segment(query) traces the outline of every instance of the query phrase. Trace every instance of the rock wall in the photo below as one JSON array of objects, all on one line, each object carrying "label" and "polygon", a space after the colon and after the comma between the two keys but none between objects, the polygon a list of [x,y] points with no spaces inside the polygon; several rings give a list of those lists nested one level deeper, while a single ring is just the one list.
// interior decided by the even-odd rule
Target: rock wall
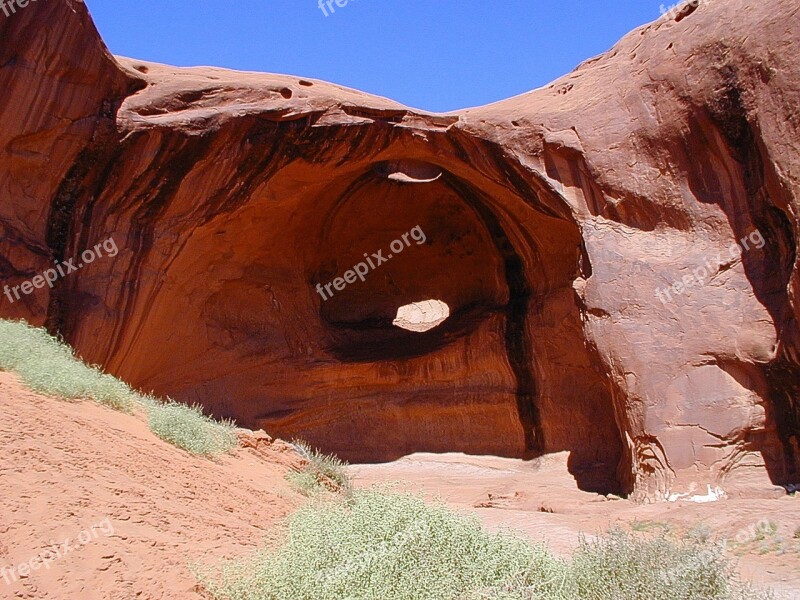
[{"label": "rock wall", "polygon": [[[382,461],[416,451],[458,451],[525,457],[570,450],[570,469],[581,488],[654,499],[758,469],[780,485],[799,480],[797,273],[800,64],[795,52],[800,36],[798,6],[790,0],[706,2],[633,31],[608,52],[548,86],[496,104],[450,114],[431,114],[324,82],[207,68],[181,69],[109,56],[81,2],[41,2],[0,23],[2,132],[0,275],[12,288],[73,257],[77,266],[87,248],[106,255],[12,302],[2,297],[0,316],[26,318],[60,333],[85,357],[141,388],[204,406],[208,412],[285,437],[300,437],[352,461]],[[393,326],[399,306],[435,299],[448,305],[450,318],[425,333]],[[362,278],[344,282],[345,272],[378,254]]]}]

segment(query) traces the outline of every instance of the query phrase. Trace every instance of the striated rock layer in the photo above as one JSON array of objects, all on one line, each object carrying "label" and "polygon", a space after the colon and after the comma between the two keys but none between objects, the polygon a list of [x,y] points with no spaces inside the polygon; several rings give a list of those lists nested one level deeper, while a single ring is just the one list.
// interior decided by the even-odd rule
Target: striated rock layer
[{"label": "striated rock layer", "polygon": [[[493,105],[449,114],[432,114],[320,81],[209,68],[180,69],[109,56],[83,4],[74,0],[39,2],[0,22],[1,139],[0,272],[4,285],[19,286],[45,270],[106,242],[106,255],[26,295],[1,297],[0,316],[26,318],[62,334],[83,356],[147,391],[153,390],[283,437],[300,437],[350,460],[381,461],[416,451],[457,451],[526,457],[569,450],[571,470],[581,488],[651,498],[730,480],[741,470],[764,469],[774,484],[799,480],[800,381],[797,246],[800,181],[800,13],[794,0],[709,0],[634,31],[608,52],[548,86]],[[427,332],[393,326],[399,307],[434,299],[448,306],[449,318]]]}]

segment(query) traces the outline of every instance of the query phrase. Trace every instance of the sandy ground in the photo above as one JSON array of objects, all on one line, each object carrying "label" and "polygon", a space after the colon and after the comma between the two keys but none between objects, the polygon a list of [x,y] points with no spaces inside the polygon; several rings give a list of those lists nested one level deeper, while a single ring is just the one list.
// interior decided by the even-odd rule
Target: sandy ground
[{"label": "sandy ground", "polygon": [[[304,500],[289,489],[284,475],[299,459],[284,442],[241,449],[217,461],[194,457],[154,437],[141,416],[128,416],[88,402],[67,402],[40,396],[24,389],[12,375],[0,373],[0,599],[85,600],[196,600],[203,598],[187,565],[192,562],[214,563],[224,557],[239,556],[260,544]],[[579,491],[567,470],[564,454],[529,462],[492,457],[416,454],[389,464],[350,466],[357,485],[403,480],[399,487],[438,496],[457,509],[475,511],[490,528],[509,528],[546,543],[557,552],[568,554],[578,543],[580,533],[600,534],[616,524],[648,531],[666,523],[681,531],[703,524],[721,539],[726,539],[744,577],[768,584],[789,599],[800,599],[800,541],[792,537],[800,524],[800,497],[788,497],[775,488],[760,489],[748,497],[739,495],[708,504],[684,502],[642,505]],[[777,531],[759,540],[754,525],[765,519],[777,525]]]},{"label": "sandy ground", "polygon": [[[716,539],[727,540],[730,554],[744,578],[770,587],[786,599],[800,599],[800,540],[793,537],[800,524],[800,493],[790,498],[783,489],[764,485],[760,480],[739,488],[756,492],[749,497],[736,494],[716,502],[701,504],[685,501],[665,502],[643,505],[580,491],[566,469],[567,454],[550,456],[536,461],[526,462],[519,460],[458,454],[438,455],[419,453],[391,463],[375,465],[352,465],[350,469],[356,485],[362,487],[377,483],[400,482],[399,488],[439,498],[459,510],[475,510],[486,526],[495,529],[505,528],[519,532],[537,541],[543,541],[553,550],[566,556],[579,544],[579,536],[603,533],[616,526],[651,532],[667,523],[676,531],[687,531],[702,524]],[[778,530],[760,540],[757,524],[763,520],[776,524]]]},{"label": "sandy ground", "polygon": [[[23,389],[12,375],[0,373],[0,570],[0,599],[75,600],[197,600],[196,582],[187,565],[191,561],[212,563],[221,558],[238,556],[261,544],[267,532],[302,501],[290,490],[283,476],[297,456],[280,442],[259,450],[241,448],[232,455],[215,461],[194,457],[154,437],[141,417],[127,416],[89,402],[72,403],[39,396]],[[17,567],[32,560],[37,569],[28,573]],[[48,551],[54,541],[58,550]]]}]

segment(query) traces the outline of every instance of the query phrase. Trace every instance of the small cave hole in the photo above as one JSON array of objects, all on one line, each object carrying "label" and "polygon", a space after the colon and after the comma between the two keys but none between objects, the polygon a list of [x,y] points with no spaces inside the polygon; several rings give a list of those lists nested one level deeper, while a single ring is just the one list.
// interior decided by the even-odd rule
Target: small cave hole
[{"label": "small cave hole", "polygon": [[450,308],[446,303],[439,300],[432,299],[418,302],[415,302],[399,307],[397,311],[397,315],[392,323],[396,327],[413,332],[422,333],[426,332],[437,327],[450,317]]},{"label": "small cave hole", "polygon": [[374,168],[375,172],[381,176],[393,181],[403,183],[431,183],[441,178],[443,173],[441,167],[430,163],[416,160],[398,160],[394,161],[389,161],[377,164]]}]

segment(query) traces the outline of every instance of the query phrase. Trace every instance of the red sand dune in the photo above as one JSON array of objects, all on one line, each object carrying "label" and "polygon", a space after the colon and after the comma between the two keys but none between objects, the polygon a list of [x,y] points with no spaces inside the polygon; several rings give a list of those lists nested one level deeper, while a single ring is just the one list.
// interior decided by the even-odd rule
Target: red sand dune
[{"label": "red sand dune", "polygon": [[[0,493],[0,569],[0,598],[27,598],[41,600],[197,600],[196,581],[187,566],[190,561],[215,562],[221,558],[238,556],[262,544],[265,534],[297,506],[301,498],[290,490],[283,476],[299,458],[289,445],[279,442],[261,449],[241,448],[232,455],[213,460],[195,457],[153,436],[143,419],[118,413],[90,402],[67,402],[38,395],[24,389],[11,374],[0,372]],[[9,569],[48,553],[53,541],[60,548],[66,539],[72,549],[23,577]]]}]

